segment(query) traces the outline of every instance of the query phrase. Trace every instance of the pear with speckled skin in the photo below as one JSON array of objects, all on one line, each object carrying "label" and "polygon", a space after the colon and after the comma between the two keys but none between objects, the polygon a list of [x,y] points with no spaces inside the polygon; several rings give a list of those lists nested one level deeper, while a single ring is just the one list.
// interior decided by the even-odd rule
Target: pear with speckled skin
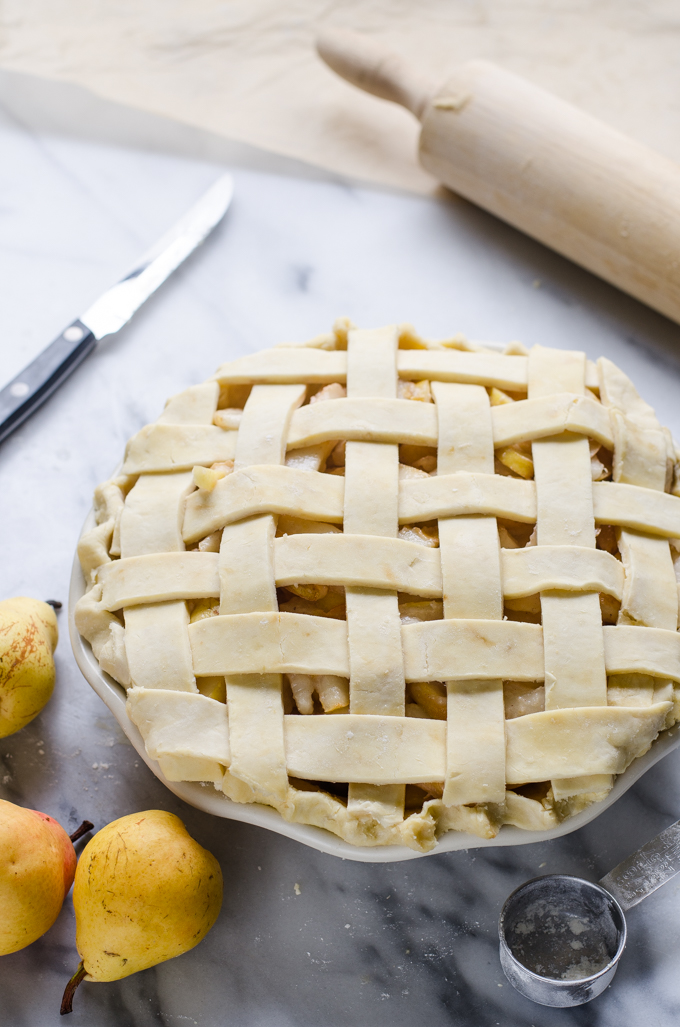
[{"label": "pear with speckled skin", "polygon": [[126,816],[113,822],[97,833],[81,854],[76,873],[73,896],[76,919],[76,942],[82,963],[67,987],[61,1013],[70,1012],[73,993],[81,980],[100,982],[115,981],[184,953],[198,944],[214,924],[221,909],[223,886],[221,870],[216,858],[191,838],[179,817],[164,811],[152,810]]},{"label": "pear with speckled skin", "polygon": [[43,708],[51,697],[55,681],[55,668],[53,655],[58,639],[57,621],[53,608],[45,602],[25,597],[18,597],[0,601],[0,738],[15,733],[31,721]]}]

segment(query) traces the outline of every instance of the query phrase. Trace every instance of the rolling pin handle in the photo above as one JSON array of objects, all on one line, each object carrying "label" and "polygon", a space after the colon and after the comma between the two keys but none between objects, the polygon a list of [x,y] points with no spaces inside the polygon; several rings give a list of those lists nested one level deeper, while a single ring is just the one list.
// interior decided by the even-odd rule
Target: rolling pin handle
[{"label": "rolling pin handle", "polygon": [[332,70],[355,86],[376,96],[399,104],[410,110],[421,121],[429,101],[435,91],[435,85],[419,74],[400,56],[363,35],[346,30],[329,28],[322,31],[317,38],[316,45],[319,55]]}]

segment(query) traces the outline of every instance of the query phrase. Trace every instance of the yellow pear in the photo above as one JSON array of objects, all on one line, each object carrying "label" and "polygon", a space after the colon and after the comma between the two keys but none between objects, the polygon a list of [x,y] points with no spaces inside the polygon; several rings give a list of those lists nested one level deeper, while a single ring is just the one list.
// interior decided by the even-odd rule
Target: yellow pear
[{"label": "yellow pear", "polygon": [[113,822],[97,833],[81,854],[76,873],[73,896],[76,919],[76,944],[82,962],[65,990],[61,1013],[71,1012],[73,993],[82,980],[101,982],[117,980],[182,954],[198,944],[214,924],[221,908],[223,887],[221,869],[215,857],[192,838],[179,818],[165,811],[151,810],[127,816]]},{"label": "yellow pear", "polygon": [[58,823],[47,815],[0,800],[0,956],[19,950],[32,943],[50,928],[60,912],[64,899],[72,884],[76,867],[76,855],[70,837]]},{"label": "yellow pear", "polygon": [[53,608],[45,602],[25,597],[18,597],[0,601],[0,738],[10,735],[24,727],[43,709],[52,694],[55,678],[53,654],[58,640],[57,620]]}]

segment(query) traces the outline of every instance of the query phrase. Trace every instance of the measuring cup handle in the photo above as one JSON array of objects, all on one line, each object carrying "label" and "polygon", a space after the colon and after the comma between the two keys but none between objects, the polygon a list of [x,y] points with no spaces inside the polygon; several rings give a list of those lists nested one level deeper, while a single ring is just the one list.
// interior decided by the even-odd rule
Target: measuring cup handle
[{"label": "measuring cup handle", "polygon": [[620,863],[599,881],[600,885],[616,898],[621,907],[625,910],[637,904],[680,872],[680,819]]}]

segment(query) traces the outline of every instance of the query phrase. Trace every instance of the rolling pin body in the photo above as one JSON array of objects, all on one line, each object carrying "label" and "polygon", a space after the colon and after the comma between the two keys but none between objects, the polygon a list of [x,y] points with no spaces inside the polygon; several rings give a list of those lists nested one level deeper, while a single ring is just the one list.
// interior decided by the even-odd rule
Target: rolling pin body
[{"label": "rolling pin body", "polygon": [[486,61],[462,64],[442,87],[412,74],[400,58],[387,59],[381,50],[350,33],[332,32],[319,43],[319,51],[332,68],[362,88],[405,105],[421,118],[420,161],[425,168],[449,188],[680,323],[680,166],[531,83]]}]

